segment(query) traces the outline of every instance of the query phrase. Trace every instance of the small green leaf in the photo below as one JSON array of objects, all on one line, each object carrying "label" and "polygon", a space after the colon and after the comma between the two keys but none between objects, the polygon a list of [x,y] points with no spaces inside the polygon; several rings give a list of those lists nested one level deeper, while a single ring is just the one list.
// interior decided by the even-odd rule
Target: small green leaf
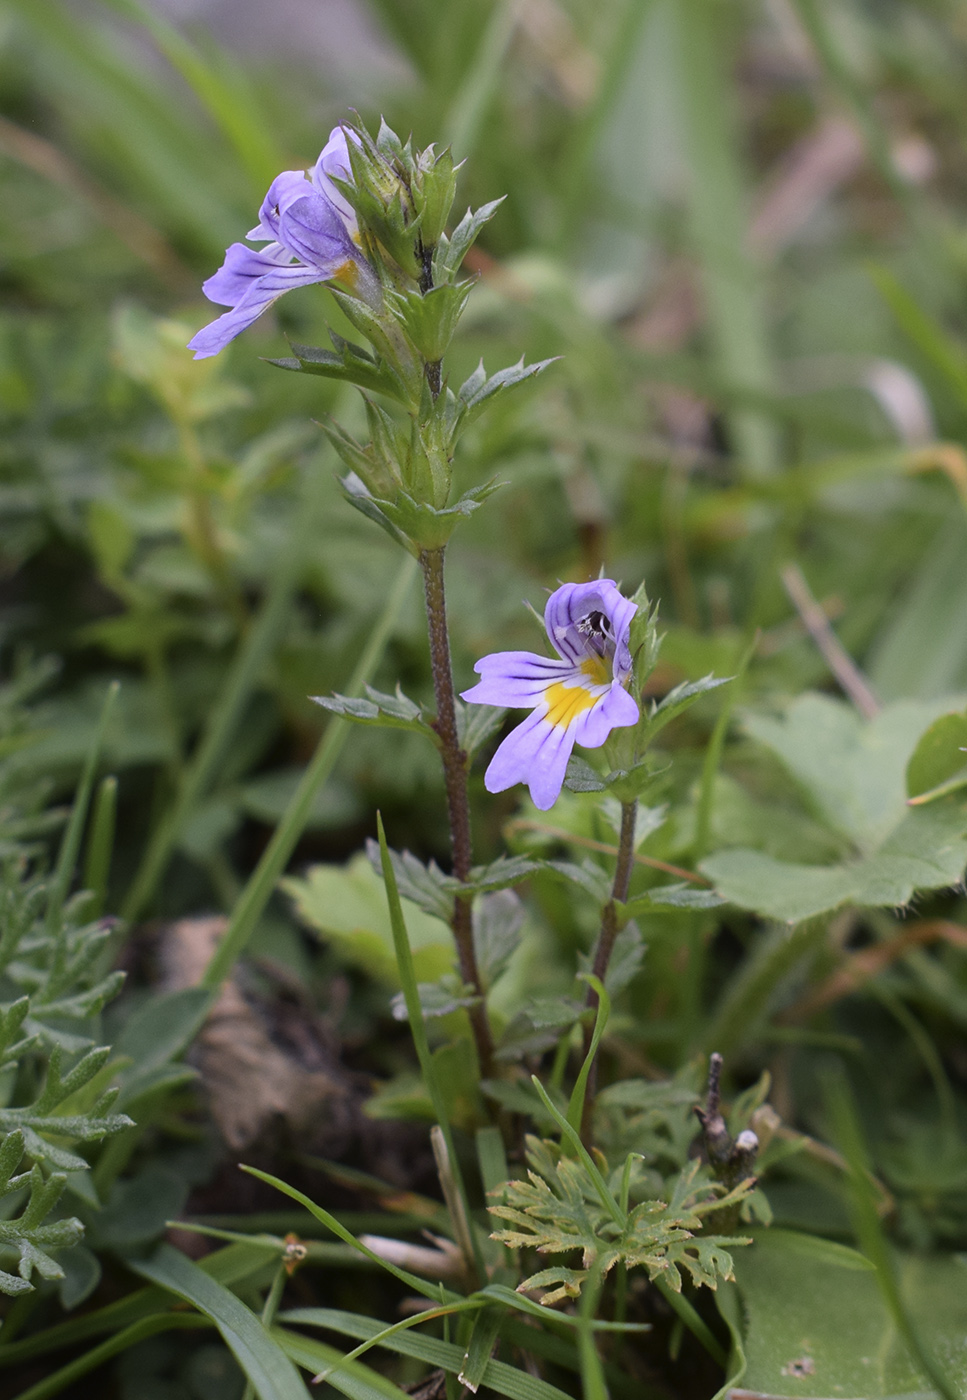
[{"label": "small green leaf", "polygon": [[478,969],[484,987],[489,988],[500,976],[520,942],[525,912],[521,901],[511,889],[505,887],[483,895],[473,910],[473,937]]},{"label": "small green leaf", "polygon": [[366,685],[366,697],[346,697],[341,695],[309,697],[318,705],[355,723],[400,729],[422,734],[437,743],[436,734],[425,721],[419,707],[404,696],[398,687],[395,695],[387,695]]},{"label": "small green leaf", "polygon": [[909,799],[918,804],[947,793],[967,784],[967,715],[953,713],[942,716],[931,724],[921,737],[907,765],[906,774],[906,788]]},{"label": "small green leaf", "polygon": [[578,755],[572,754],[568,761],[564,784],[569,790],[579,793],[602,792],[607,789],[608,784],[587,761]]},{"label": "small green leaf", "polygon": [[440,238],[434,258],[435,281],[446,281],[457,273],[467,252],[478,236],[485,223],[492,218],[503,201],[502,197],[482,206],[474,212],[469,209],[448,239],[444,234]]},{"label": "small green leaf", "polygon": [[698,885],[682,882],[654,888],[618,906],[620,918],[633,918],[658,910],[684,910],[697,911],[720,907],[727,901],[714,890]]},{"label": "small green leaf", "polygon": [[732,677],[717,677],[709,675],[695,682],[683,682],[670,691],[649,713],[643,715],[641,723],[645,729],[649,742],[672,720],[689,708],[703,695],[731,681]]},{"label": "small green leaf", "polygon": [[481,375],[482,365],[463,384],[458,393],[458,400],[464,406],[463,423],[469,422],[479,414],[487,403],[496,396],[527,381],[555,362],[559,356],[525,366],[522,356],[519,362],[497,372],[488,378]]},{"label": "small green leaf", "polygon": [[[400,895],[411,901],[426,913],[448,923],[452,912],[454,882],[442,872],[432,859],[426,865],[408,851],[398,852],[390,850],[390,857]],[[381,857],[378,843],[371,838],[366,841],[366,852],[375,873],[381,875]]]}]

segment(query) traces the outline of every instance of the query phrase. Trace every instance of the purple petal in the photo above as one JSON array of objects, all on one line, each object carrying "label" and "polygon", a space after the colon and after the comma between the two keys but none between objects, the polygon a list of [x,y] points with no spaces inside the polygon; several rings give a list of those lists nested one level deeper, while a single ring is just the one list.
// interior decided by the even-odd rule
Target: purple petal
[{"label": "purple petal", "polygon": [[311,190],[304,182],[304,194],[299,198],[294,200],[283,210],[279,224],[279,241],[303,262],[316,267],[329,278],[339,266],[348,261],[355,261],[360,256],[335,208],[327,199]]},{"label": "purple petal", "polygon": [[203,283],[203,290],[208,299],[220,305],[235,307],[250,291],[254,281],[280,266],[288,265],[291,260],[289,254],[276,243],[262,250],[256,251],[241,243],[234,243],[228,249],[222,267]]},{"label": "purple petal", "polygon": [[256,241],[269,239],[278,240],[281,216],[292,203],[312,192],[305,171],[285,171],[275,178],[270,186],[260,209],[259,224],[245,236]]},{"label": "purple petal", "polygon": [[569,758],[574,744],[574,725],[566,729],[550,725],[538,709],[501,742],[485,774],[485,786],[489,792],[500,792],[520,782],[527,783],[535,805],[541,810],[550,809],[560,792]]},{"label": "purple petal", "polygon": [[628,629],[638,606],[621,595],[613,580],[599,579],[586,584],[564,584],[549,597],[545,610],[545,624],[550,640],[560,655],[576,663],[595,654],[587,639],[578,629],[577,624],[593,612],[600,612],[608,619],[615,642],[614,672],[617,679],[623,680],[630,671],[631,659],[627,643]]},{"label": "purple petal", "polygon": [[350,233],[354,233],[358,226],[355,210],[330,177],[334,175],[345,182],[352,183],[352,173],[346,135],[342,127],[335,127],[332,132],[311,173],[312,184],[317,191],[334,205]]},{"label": "purple petal", "polygon": [[640,716],[638,706],[632,696],[619,685],[615,685],[594,707],[583,712],[573,725],[575,742],[585,748],[596,748],[603,744],[613,729],[635,724]]},{"label": "purple petal", "polygon": [[315,269],[292,265],[284,267],[277,266],[252,282],[244,296],[235,308],[221,316],[198,332],[188,344],[196,359],[208,358],[220,352],[234,338],[256,320],[267,307],[285,292],[297,286],[310,285],[323,280]]},{"label": "purple petal", "polygon": [[470,703],[479,703],[513,707],[530,707],[540,702],[547,687],[555,682],[574,678],[574,668],[568,663],[522,651],[489,654],[477,662],[474,669],[483,678],[478,684],[461,694],[461,698]]}]

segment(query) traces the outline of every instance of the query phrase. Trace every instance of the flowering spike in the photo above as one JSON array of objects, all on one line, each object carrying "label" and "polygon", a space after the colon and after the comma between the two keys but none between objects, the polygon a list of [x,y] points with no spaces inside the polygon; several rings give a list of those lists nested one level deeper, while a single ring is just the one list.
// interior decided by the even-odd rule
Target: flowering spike
[{"label": "flowering spike", "polygon": [[534,805],[546,811],[559,795],[574,743],[590,748],[600,747],[614,728],[635,725],[639,716],[638,704],[626,689],[633,666],[627,638],[638,605],[622,596],[612,579],[601,579],[588,584],[564,584],[549,597],[543,622],[559,660],[525,652],[494,653],[479,660],[474,668],[483,679],[461,696],[466,702],[532,709],[532,714],[500,744],[486,772],[485,785],[490,792],[500,792],[520,781],[528,784]]}]

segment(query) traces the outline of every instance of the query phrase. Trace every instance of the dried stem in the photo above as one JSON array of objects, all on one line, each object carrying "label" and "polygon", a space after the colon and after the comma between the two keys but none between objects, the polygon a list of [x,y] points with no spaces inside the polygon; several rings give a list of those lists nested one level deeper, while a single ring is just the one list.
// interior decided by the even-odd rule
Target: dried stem
[{"label": "dried stem", "polygon": [[[472,849],[467,777],[468,760],[458,737],[446,613],[444,582],[444,552],[442,548],[421,551],[419,561],[423,574],[430,649],[437,713],[433,726],[440,739],[451,841],[454,875],[463,883],[469,879],[472,860]],[[457,895],[450,924],[454,934],[462,980],[478,997],[482,994],[473,941],[470,898]],[[493,1044],[482,999],[469,1012],[482,1074],[488,1076],[492,1068]]]},{"label": "dried stem", "polygon": [[789,563],[781,571],[782,582],[802,621],[823,656],[840,687],[865,719],[870,720],[878,714],[881,705],[865,678],[834,633],[824,610],[813,596],[802,572],[797,565]]}]

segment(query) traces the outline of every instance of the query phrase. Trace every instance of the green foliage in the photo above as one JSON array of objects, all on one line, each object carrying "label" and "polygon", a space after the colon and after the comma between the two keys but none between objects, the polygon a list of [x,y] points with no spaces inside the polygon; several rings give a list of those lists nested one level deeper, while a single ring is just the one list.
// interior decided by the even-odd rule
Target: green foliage
[{"label": "green foliage", "polygon": [[782,720],[753,717],[748,724],[749,732],[773,751],[799,785],[830,832],[848,844],[849,859],[825,866],[796,864],[746,849],[724,850],[706,859],[701,866],[725,899],[778,920],[797,923],[848,903],[871,906],[906,906],[917,892],[956,884],[967,861],[967,806],[954,795],[920,809],[907,807],[904,776],[923,727],[942,705],[895,702],[866,725],[844,704],[819,695],[802,697],[791,705]]},{"label": "green foliage", "polygon": [[71,1217],[51,1222],[48,1218],[56,1206],[66,1183],[64,1172],[54,1172],[47,1178],[36,1162],[30,1171],[14,1175],[27,1145],[27,1133],[5,1125],[5,1135],[0,1146],[0,1194],[4,1196],[29,1188],[29,1197],[20,1215],[0,1222],[0,1248],[19,1254],[18,1276],[0,1270],[0,1292],[14,1296],[30,1291],[33,1269],[44,1279],[63,1278],[63,1269],[45,1250],[76,1246],[84,1234],[81,1222]]},{"label": "green foliage", "polygon": [[[522,1282],[521,1289],[544,1290],[541,1300],[545,1305],[577,1296],[592,1272],[604,1278],[616,1264],[644,1268],[652,1281],[659,1279],[680,1293],[684,1275],[696,1284],[716,1288],[719,1280],[732,1278],[732,1259],[726,1247],[749,1243],[746,1239],[701,1234],[704,1216],[742,1201],[751,1187],[747,1181],[729,1192],[708,1177],[696,1161],[673,1181],[668,1200],[643,1200],[617,1219],[603,1205],[596,1183],[590,1179],[581,1162],[564,1156],[554,1144],[527,1137],[528,1181],[511,1180],[504,1189],[504,1203],[489,1207],[493,1215],[517,1228],[498,1228],[493,1237],[512,1248],[533,1248],[540,1254],[565,1254],[581,1250],[581,1268],[557,1266],[537,1271]],[[610,1175],[612,1191],[620,1191],[625,1171],[623,1166]]]},{"label": "green foliage", "polygon": [[[967,402],[960,332],[964,41],[950,6],[797,4],[793,25],[760,7],[375,0],[393,62],[364,74],[362,104],[307,55],[239,57],[124,0],[74,10],[63,0],[8,0],[0,24],[5,309],[0,316],[0,507],[4,521],[3,654],[13,681],[0,692],[0,1162],[6,1174],[0,1288],[20,1293],[4,1319],[0,1366],[31,1362],[28,1396],[94,1388],[212,1395],[187,1368],[219,1335],[263,1394],[303,1393],[293,1362],[358,1400],[396,1397],[433,1367],[516,1400],[548,1400],[715,1387],[681,1347],[722,1348],[689,1299],[712,1283],[733,1339],[729,1384],[763,1394],[884,1397],[928,1388],[848,1239],[840,1160],[819,1086],[841,1064],[861,1105],[880,1220],[866,1238],[896,1243],[902,1302],[961,1385],[956,1252],[967,1245],[962,1136],[964,975]],[[424,1172],[420,1130],[441,1118],[443,1204],[370,1179],[359,1206],[395,1250],[431,1219],[441,1280],[398,1267],[291,1187],[292,1219],[193,1263],[167,1247],[142,1262],[147,1288],[125,1272],[197,1185],[224,1196],[230,1234],[259,1229],[209,1141],[211,1121],[181,1055],[246,944],[255,956],[237,984],[282,1051],[317,1063],[339,1040],[352,1088],[334,1101],[332,1143]],[[522,607],[558,580],[620,575],[639,607],[631,635],[641,724],[572,763],[553,812],[485,792],[481,775],[507,717],[495,707],[454,705],[477,848],[467,881],[451,874],[433,685],[410,557],[445,545],[453,681],[465,688],[482,654],[538,646]],[[183,347],[206,314],[199,288],[282,168],[306,168],[350,101],[369,133],[351,153],[362,248],[382,278],[381,305],[309,288],[285,297],[219,359],[195,364]],[[758,1134],[761,1187],[740,1200],[694,1161],[707,1051],[724,1050],[723,1130]],[[199,989],[160,991],[152,957],[166,920],[216,909],[229,925]],[[482,1190],[500,1190],[518,1130],[565,1131],[565,1148],[536,1145],[535,1176],[506,1188],[515,1245],[488,1240]],[[107,674],[124,681],[103,750],[109,772],[89,823],[84,778],[60,860],[48,854],[97,733]],[[285,1176],[314,1171],[302,1128],[282,1123],[252,1150]],[[386,851],[394,914],[361,847],[377,809],[399,851]],[[331,1302],[274,1316],[295,1259],[281,1235],[305,1237],[298,1298]],[[138,985],[118,1001],[119,908],[130,921],[160,915],[122,954]],[[401,1290],[424,1295],[434,1315],[398,1331],[351,1308],[396,1317]],[[615,937],[598,988],[612,1000],[606,1036],[586,978],[604,932]],[[614,884],[625,808],[637,801],[627,897]],[[303,1333],[309,1327],[381,1347],[371,1366]],[[862,720],[828,630],[871,682]],[[811,616],[783,590],[786,560],[797,562],[819,605]],[[479,985],[469,984],[452,939],[455,910],[469,927]],[[721,1210],[748,1222],[754,1246],[732,1252]],[[482,1015],[495,1045],[485,1065],[470,1030]],[[566,1306],[540,1306],[514,1289],[523,1279]],[[53,653],[45,690],[24,656]],[[405,1003],[420,1055],[392,1022]]]},{"label": "green foliage", "polygon": [[[22,701],[44,674],[28,672],[3,688],[0,704],[0,794],[0,1067],[6,1071],[8,1085],[0,1114],[0,1192],[4,1197],[29,1192],[21,1212],[0,1222],[0,1251],[19,1254],[19,1275],[0,1270],[0,1292],[13,1296],[31,1291],[33,1270],[46,1280],[65,1277],[60,1264],[47,1252],[77,1245],[84,1235],[82,1223],[74,1217],[52,1218],[70,1173],[87,1172],[91,1163],[71,1147],[97,1143],[133,1125],[125,1114],[109,1112],[120,1090],[108,1084],[110,1047],[93,1047],[99,1011],[119,990],[123,974],[104,972],[104,952],[111,930],[103,923],[86,924],[80,917],[89,901],[85,893],[64,904],[65,887],[86,813],[97,749],[92,750],[55,871],[46,874],[35,838],[49,824],[42,805],[46,787],[19,775],[11,760],[31,735],[31,718]],[[34,1165],[15,1175],[25,1156]]]},{"label": "green foliage", "polygon": [[[757,1239],[755,1245],[735,1258],[736,1285],[742,1303],[741,1335],[745,1367],[731,1381],[770,1395],[816,1397],[827,1394],[832,1384],[873,1400],[915,1392],[930,1393],[930,1385],[897,1332],[863,1256],[836,1253],[842,1247],[788,1231],[773,1231]],[[904,1295],[925,1335],[942,1349],[959,1386],[965,1382],[962,1355],[946,1341],[956,1331],[963,1265],[951,1257],[906,1255],[899,1264]]]}]

